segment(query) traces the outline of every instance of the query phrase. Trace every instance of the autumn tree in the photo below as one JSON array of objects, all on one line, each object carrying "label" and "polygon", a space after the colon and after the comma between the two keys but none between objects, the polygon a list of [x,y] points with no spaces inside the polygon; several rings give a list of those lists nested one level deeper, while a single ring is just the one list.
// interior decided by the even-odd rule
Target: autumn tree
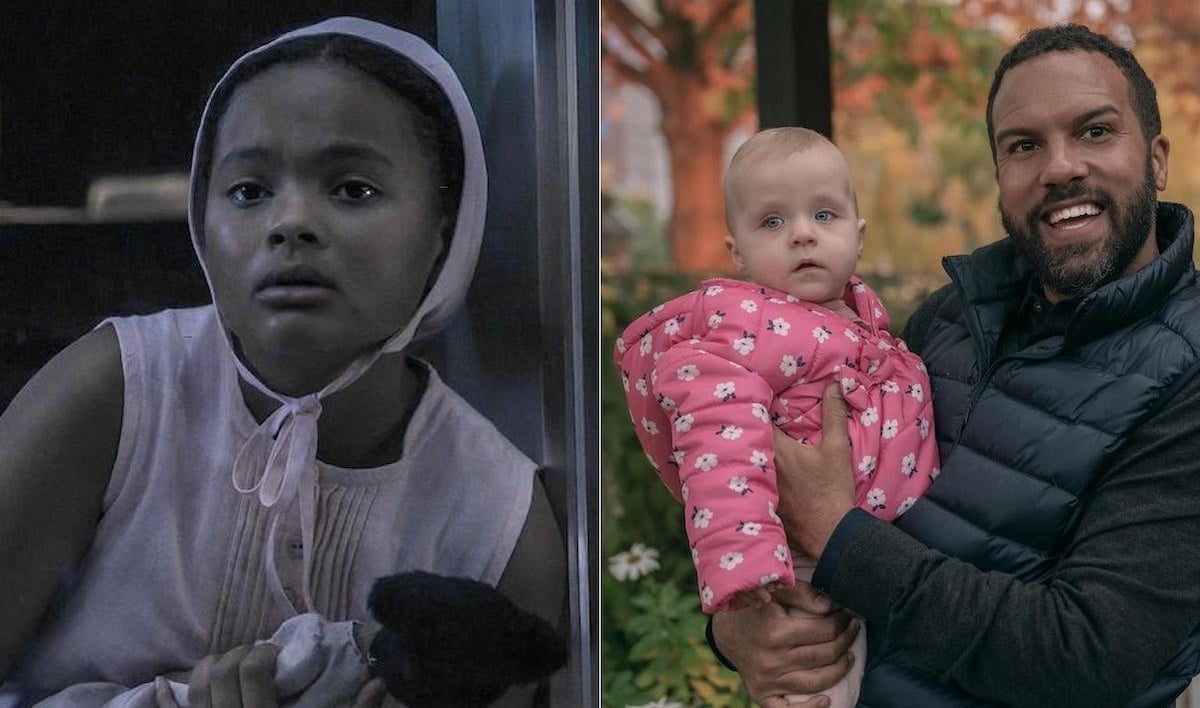
[{"label": "autumn tree", "polygon": [[722,241],[725,234],[721,188],[725,142],[733,129],[754,116],[751,87],[753,64],[750,0],[602,0],[603,66],[619,80],[643,86],[659,99],[662,117],[661,129],[669,152],[673,205],[666,225],[673,261],[680,270],[692,273],[728,269],[729,259]]}]

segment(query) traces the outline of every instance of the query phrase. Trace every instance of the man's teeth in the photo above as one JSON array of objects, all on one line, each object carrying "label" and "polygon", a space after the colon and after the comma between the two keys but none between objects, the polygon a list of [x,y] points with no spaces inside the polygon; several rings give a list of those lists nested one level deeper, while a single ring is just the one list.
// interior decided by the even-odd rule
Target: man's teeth
[{"label": "man's teeth", "polygon": [[1047,220],[1052,226],[1065,219],[1099,214],[1101,210],[1098,205],[1089,203],[1062,209],[1050,213]]}]

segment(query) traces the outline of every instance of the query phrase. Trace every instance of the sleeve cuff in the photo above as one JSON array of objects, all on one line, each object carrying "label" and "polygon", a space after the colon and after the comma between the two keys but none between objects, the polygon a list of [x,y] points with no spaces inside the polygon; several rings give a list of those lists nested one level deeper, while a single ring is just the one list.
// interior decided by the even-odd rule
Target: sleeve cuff
[{"label": "sleeve cuff", "polygon": [[849,544],[861,531],[864,527],[872,522],[874,518],[867,512],[856,506],[844,516],[835,528],[815,568],[811,582],[814,587],[823,592],[827,592],[831,584],[838,563]]}]

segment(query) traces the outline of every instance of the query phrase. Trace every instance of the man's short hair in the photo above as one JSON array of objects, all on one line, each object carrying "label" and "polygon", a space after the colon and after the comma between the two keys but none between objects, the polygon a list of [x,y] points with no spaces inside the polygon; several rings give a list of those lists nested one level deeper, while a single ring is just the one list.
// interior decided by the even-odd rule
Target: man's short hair
[{"label": "man's short hair", "polygon": [[1002,79],[1010,69],[1028,60],[1054,52],[1082,51],[1100,53],[1112,61],[1127,79],[1130,100],[1147,143],[1161,133],[1161,120],[1154,85],[1131,52],[1115,43],[1108,37],[1077,24],[1063,24],[1033,30],[1025,34],[1002,58],[995,72],[988,97],[986,115],[989,144],[995,163],[996,151],[993,117],[993,104]]}]

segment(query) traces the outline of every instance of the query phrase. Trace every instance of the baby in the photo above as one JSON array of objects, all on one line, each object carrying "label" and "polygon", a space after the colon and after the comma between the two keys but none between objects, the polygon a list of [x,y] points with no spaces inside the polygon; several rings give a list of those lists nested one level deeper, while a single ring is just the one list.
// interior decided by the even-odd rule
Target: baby
[{"label": "baby", "polygon": [[[822,393],[831,381],[838,381],[849,412],[857,504],[880,518],[891,520],[907,511],[939,473],[928,378],[920,359],[889,333],[887,315],[876,294],[853,274],[861,253],[865,221],[859,218],[847,163],[839,150],[821,135],[803,128],[780,128],[762,131],[743,144],[732,159],[725,180],[727,243],[733,262],[755,282],[712,278],[701,289],[660,305],[631,324],[617,341],[615,354],[639,440],[664,484],[686,506],[687,528],[705,613],[757,604],[772,589],[811,578],[812,562],[793,557],[777,509],[778,496],[772,440],[774,426],[807,445],[819,443]],[[854,674],[828,694],[837,706],[855,704],[865,656],[865,636],[859,633]]]}]

